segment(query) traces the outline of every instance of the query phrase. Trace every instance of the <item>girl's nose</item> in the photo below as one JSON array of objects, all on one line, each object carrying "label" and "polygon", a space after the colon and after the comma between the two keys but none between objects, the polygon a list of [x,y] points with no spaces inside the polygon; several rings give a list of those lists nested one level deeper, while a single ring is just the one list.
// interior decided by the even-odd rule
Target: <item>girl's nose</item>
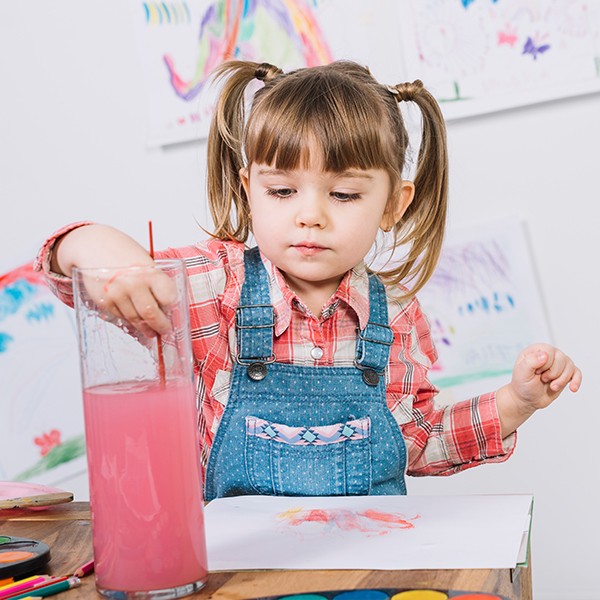
[{"label": "girl's nose", "polygon": [[326,202],[315,196],[310,196],[302,199],[299,208],[296,219],[297,225],[303,227],[313,227],[322,228],[326,226],[327,220]]}]

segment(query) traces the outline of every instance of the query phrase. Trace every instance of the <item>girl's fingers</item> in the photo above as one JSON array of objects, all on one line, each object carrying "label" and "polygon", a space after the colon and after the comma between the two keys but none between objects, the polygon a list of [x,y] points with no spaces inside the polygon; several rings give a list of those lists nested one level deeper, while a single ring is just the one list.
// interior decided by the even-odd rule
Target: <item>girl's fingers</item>
[{"label": "girl's fingers", "polygon": [[165,274],[159,271],[155,271],[155,276],[150,279],[150,290],[158,304],[162,307],[170,306],[172,304],[177,300],[177,289],[175,284],[172,279]]},{"label": "girl's fingers", "polygon": [[136,312],[141,321],[148,326],[155,332],[161,335],[167,334],[171,329],[171,324],[169,319],[165,314],[152,293],[149,288],[143,288],[136,291],[136,294],[132,297],[131,301]]},{"label": "girl's fingers", "polygon": [[563,390],[569,383],[575,375],[575,367],[573,363],[569,362],[565,368],[555,377],[548,380],[550,384],[550,389],[555,392]]},{"label": "girl's fingers", "polygon": [[110,312],[114,315],[121,314],[120,318],[129,326],[143,334],[144,336],[152,338],[156,336],[156,331],[149,325],[145,321],[138,313],[133,303],[129,297],[124,297],[119,299],[119,305],[114,307]]},{"label": "girl's fingers", "polygon": [[579,389],[581,385],[582,379],[582,373],[580,369],[578,368],[577,367],[569,385],[569,389],[573,392],[577,392]]},{"label": "girl's fingers", "polygon": [[171,324],[162,307],[171,304],[176,298],[176,291],[175,286],[169,278],[156,269],[151,267],[132,270],[117,271],[105,281],[97,282],[94,288],[96,293],[91,293],[103,310],[114,317],[123,319],[134,328],[148,337],[167,334],[171,329]]},{"label": "girl's fingers", "polygon": [[550,381],[550,389],[553,391],[561,391],[568,386],[571,392],[575,392],[579,390],[582,380],[582,372],[573,362],[569,360],[567,365],[562,372],[557,377]]},{"label": "girl's fingers", "polygon": [[557,350],[551,355],[551,359],[542,368],[538,370],[542,382],[548,383],[556,379],[567,369],[569,365],[574,366],[571,360],[563,353]]}]

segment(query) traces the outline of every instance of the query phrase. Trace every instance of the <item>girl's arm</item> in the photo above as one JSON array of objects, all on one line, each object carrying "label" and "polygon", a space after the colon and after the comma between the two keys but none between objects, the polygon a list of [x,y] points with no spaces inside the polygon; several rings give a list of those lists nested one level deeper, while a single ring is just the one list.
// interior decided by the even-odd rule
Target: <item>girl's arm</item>
[{"label": "girl's arm", "polygon": [[[50,258],[50,268],[53,272],[70,277],[73,267],[84,268],[109,268],[117,271],[106,281],[99,281],[95,278],[84,277],[86,289],[97,304],[103,307],[110,316],[125,320],[147,336],[167,333],[170,328],[169,321],[161,308],[173,302],[175,298],[175,289],[169,278],[158,270],[152,268],[153,260],[148,253],[137,241],[113,227],[97,224],[90,224],[70,230],[56,241]],[[126,267],[141,267],[134,276]]]},{"label": "girl's arm", "polygon": [[388,404],[402,431],[408,454],[408,474],[413,476],[436,475],[449,475],[486,463],[498,463],[507,460],[513,453],[516,442],[516,433],[503,439],[494,392],[457,402],[437,401],[438,388],[429,381],[430,370],[438,358],[433,341],[429,324],[416,298],[390,321],[396,333],[389,364]]},{"label": "girl's arm", "polygon": [[512,381],[498,390],[496,394],[496,400],[503,438],[511,434],[537,410],[546,407],[556,399],[568,385],[571,392],[576,392],[580,387],[582,379],[581,371],[567,355],[552,346],[545,344],[534,344],[526,348],[519,354],[513,370]]},{"label": "girl's arm", "polygon": [[53,272],[70,277],[73,267],[84,268],[91,268],[100,267],[105,268],[122,267],[134,265],[152,265],[152,260],[147,251],[135,240],[122,232],[112,227],[99,224],[90,224],[71,230],[57,240],[53,249],[50,266]]}]

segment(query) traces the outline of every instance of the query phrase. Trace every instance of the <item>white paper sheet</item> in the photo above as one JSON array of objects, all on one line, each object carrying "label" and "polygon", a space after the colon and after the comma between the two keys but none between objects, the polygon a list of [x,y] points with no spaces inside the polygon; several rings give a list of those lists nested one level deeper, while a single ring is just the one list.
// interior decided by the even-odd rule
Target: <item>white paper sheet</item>
[{"label": "white paper sheet", "polygon": [[220,499],[210,502],[205,510],[209,571],[281,569],[374,569],[389,570],[436,569],[513,568],[517,563],[524,530],[529,528],[532,495],[475,495],[471,496],[368,496],[346,497],[285,497],[251,496]]}]

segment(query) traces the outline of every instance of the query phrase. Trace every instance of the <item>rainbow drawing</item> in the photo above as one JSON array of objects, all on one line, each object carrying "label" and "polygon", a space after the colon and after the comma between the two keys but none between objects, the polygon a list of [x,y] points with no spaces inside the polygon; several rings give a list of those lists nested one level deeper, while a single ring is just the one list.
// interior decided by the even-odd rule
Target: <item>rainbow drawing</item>
[{"label": "rainbow drawing", "polygon": [[284,48],[287,54],[297,57],[294,62],[307,66],[325,64],[334,60],[310,4],[305,0],[216,0],[206,8],[201,18],[198,39],[198,46],[194,74],[190,77],[183,76],[170,53],[165,53],[162,58],[168,70],[171,87],[177,96],[187,101],[194,99],[201,91],[207,82],[209,74],[216,66],[227,60],[235,58],[264,61],[265,53],[260,44],[267,40],[271,46]]},{"label": "rainbow drawing", "polygon": [[175,25],[189,23],[191,22],[191,12],[187,2],[143,2],[144,11],[147,24],[152,26],[161,25]]}]

